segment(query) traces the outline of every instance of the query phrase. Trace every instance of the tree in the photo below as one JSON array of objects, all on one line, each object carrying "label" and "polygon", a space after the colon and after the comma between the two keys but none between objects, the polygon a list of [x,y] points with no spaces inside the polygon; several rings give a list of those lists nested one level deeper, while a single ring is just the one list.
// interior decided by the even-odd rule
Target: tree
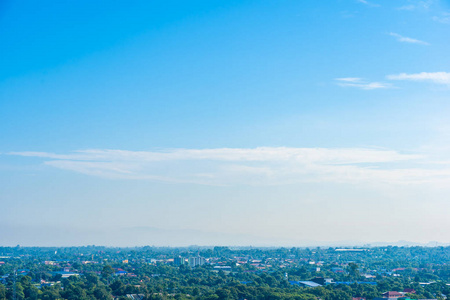
[{"label": "tree", "polygon": [[125,285],[119,280],[115,280],[110,286],[110,287],[112,290],[114,295],[117,296],[125,295]]},{"label": "tree", "polygon": [[0,284],[0,300],[6,300],[6,289],[4,285]]},{"label": "tree", "polygon": [[87,283],[91,286],[97,286],[99,283],[99,279],[97,275],[95,273],[89,272],[90,273],[86,273],[85,276]]},{"label": "tree", "polygon": [[61,298],[57,290],[56,290],[52,288],[48,288],[50,289],[45,289],[42,294],[41,297],[42,300],[57,300]]},{"label": "tree", "polygon": [[225,289],[221,288],[216,291],[216,293],[219,298],[219,300],[227,300],[232,299],[232,297],[231,292],[227,289]]},{"label": "tree", "polygon": [[352,262],[348,264],[348,268],[347,268],[349,273],[352,278],[356,279],[360,276],[359,272],[359,268],[357,264]]},{"label": "tree", "polygon": [[109,292],[103,287],[99,287],[101,288],[96,288],[94,291],[94,295],[96,299],[101,300],[112,300],[113,298]]},{"label": "tree", "polygon": [[107,280],[108,284],[109,282],[109,277],[113,275],[114,273],[114,269],[109,265],[105,265],[107,266],[104,266],[101,272],[102,277]]},{"label": "tree", "polygon": [[[21,283],[20,282],[16,282],[15,287],[15,289],[16,299],[21,300],[21,299],[25,299],[24,289]],[[11,292],[13,292],[12,290]]]}]

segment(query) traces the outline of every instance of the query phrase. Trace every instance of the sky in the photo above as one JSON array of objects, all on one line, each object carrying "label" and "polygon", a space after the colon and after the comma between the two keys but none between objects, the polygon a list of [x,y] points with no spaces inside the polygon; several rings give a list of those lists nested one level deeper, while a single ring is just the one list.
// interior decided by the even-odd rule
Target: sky
[{"label": "sky", "polygon": [[319,1],[276,0],[258,1],[235,0],[173,1],[2,1],[0,10],[0,246],[75,246],[79,245],[138,246],[234,245],[273,246],[356,245],[381,242],[450,243],[450,80],[450,0],[353,0]]}]

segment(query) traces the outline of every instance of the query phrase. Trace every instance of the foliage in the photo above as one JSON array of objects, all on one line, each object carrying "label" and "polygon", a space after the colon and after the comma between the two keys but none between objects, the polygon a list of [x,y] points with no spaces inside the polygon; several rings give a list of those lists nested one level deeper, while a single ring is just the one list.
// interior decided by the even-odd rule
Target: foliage
[{"label": "foliage", "polygon": [[[0,273],[3,277],[0,286],[0,300],[21,299],[46,300],[67,299],[93,300],[128,299],[127,295],[140,293],[145,299],[158,300],[223,300],[240,299],[255,300],[278,299],[307,300],[317,299],[330,300],[350,299],[356,297],[375,298],[387,291],[402,291],[406,288],[416,291],[406,295],[412,299],[440,299],[445,295],[450,296],[450,288],[447,284],[450,280],[450,247],[425,248],[421,247],[382,247],[349,251],[340,251],[334,248],[242,248],[214,247],[160,248],[152,247],[130,248],[89,247],[49,248],[0,247],[0,255],[4,261],[0,266]],[[203,256],[209,263],[192,268],[184,264],[174,266],[171,259],[179,257]],[[311,288],[294,285],[292,281],[310,280],[316,277],[332,278],[337,283]],[[66,267],[76,275],[67,278]],[[115,276],[117,269],[123,270],[123,276]],[[376,285],[368,283],[375,281]]]}]

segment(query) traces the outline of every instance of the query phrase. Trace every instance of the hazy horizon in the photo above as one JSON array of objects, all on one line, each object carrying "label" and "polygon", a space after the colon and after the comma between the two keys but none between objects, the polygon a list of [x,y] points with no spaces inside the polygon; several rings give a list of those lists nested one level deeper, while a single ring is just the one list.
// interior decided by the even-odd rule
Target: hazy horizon
[{"label": "hazy horizon", "polygon": [[304,248],[313,247],[336,247],[353,248],[391,246],[407,247],[416,246],[426,247],[449,246],[450,243],[442,243],[431,241],[420,243],[402,240],[394,241],[371,241],[337,240],[322,241],[312,240],[298,240],[293,237],[289,239],[281,239],[274,237],[265,237],[242,234],[232,234],[194,230],[172,230],[150,227],[136,227],[132,228],[117,228],[113,230],[83,230],[71,228],[33,228],[8,228],[8,235],[2,237],[2,247],[14,247],[18,245],[22,247],[82,247],[92,245],[110,247],[143,247],[147,246],[160,247],[213,247],[217,246],[234,247],[288,248],[295,247]]},{"label": "hazy horizon", "polygon": [[313,1],[138,1],[131,3],[83,0],[72,3],[50,1],[30,2],[5,1],[0,4],[0,35],[2,42],[0,61],[0,245],[132,245],[241,245],[280,246],[353,242],[357,244],[378,243],[449,243],[450,221],[450,62],[447,58],[450,51],[450,0],[347,0],[327,2]]}]

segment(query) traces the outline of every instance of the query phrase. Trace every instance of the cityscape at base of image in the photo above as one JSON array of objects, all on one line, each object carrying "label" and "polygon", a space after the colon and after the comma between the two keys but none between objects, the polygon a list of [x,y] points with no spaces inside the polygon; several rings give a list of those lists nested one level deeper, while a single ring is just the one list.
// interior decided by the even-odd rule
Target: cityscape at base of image
[{"label": "cityscape at base of image", "polygon": [[392,246],[363,248],[359,247],[338,248],[328,247],[299,248],[253,247],[202,247],[198,246],[182,247],[149,247],[118,248],[98,246],[67,247],[0,247],[0,300],[31,299],[41,300],[74,299],[87,299],[194,300],[266,300],[273,299],[324,300],[447,299],[450,295],[450,247],[404,247]]}]

